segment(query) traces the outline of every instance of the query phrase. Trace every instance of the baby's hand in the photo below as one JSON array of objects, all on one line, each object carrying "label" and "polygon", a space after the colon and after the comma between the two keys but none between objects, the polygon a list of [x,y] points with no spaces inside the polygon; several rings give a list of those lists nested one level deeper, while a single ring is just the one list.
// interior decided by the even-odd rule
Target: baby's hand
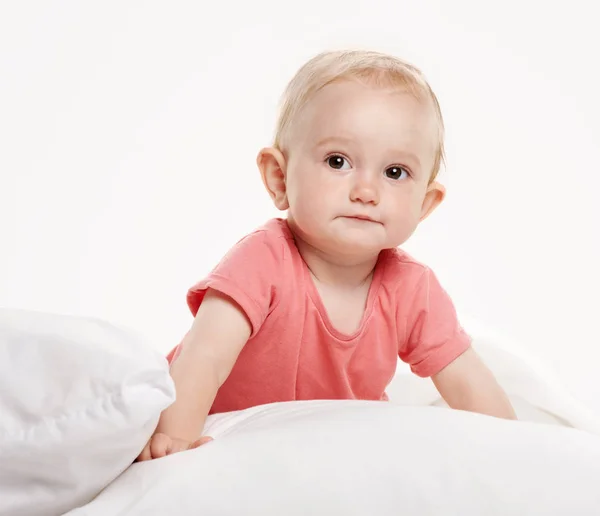
[{"label": "baby's hand", "polygon": [[196,441],[190,442],[177,438],[172,438],[163,433],[157,433],[153,435],[140,454],[136,459],[137,462],[160,458],[178,452],[194,449],[213,440],[210,436],[202,437]]}]

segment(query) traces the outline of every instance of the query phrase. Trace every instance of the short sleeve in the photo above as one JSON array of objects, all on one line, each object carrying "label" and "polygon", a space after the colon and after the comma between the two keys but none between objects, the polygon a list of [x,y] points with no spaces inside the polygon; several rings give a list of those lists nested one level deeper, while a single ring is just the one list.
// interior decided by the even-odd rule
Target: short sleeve
[{"label": "short sleeve", "polygon": [[251,337],[256,334],[277,301],[277,280],[281,277],[282,253],[282,238],[275,232],[264,230],[258,230],[248,235],[238,242],[223,258],[207,277],[189,289],[187,296],[187,304],[195,317],[207,290],[211,288],[229,297],[238,304],[246,315],[251,325]]},{"label": "short sleeve", "polygon": [[469,348],[471,344],[471,340],[459,323],[455,308],[447,292],[443,289],[434,273],[427,267],[417,283],[413,299],[406,318],[406,337],[399,347],[399,358],[410,365],[412,371],[420,377],[428,377],[438,373]]}]

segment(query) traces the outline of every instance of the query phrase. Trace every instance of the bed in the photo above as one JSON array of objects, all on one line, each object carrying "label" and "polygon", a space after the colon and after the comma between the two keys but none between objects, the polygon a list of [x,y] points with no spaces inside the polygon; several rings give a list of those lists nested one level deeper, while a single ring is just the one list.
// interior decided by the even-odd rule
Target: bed
[{"label": "bed", "polygon": [[175,399],[166,361],[136,334],[102,321],[28,312],[0,310],[0,399],[3,439],[0,443],[0,515],[26,516],[65,514],[69,516],[144,515],[296,515],[305,514],[384,515],[600,515],[600,427],[597,416],[570,397],[559,384],[484,332],[474,334],[474,345],[493,370],[515,404],[520,421],[509,421],[447,409],[429,384],[400,369],[389,389],[390,402],[319,400],[273,404],[209,417],[206,432],[216,439],[198,449],[149,462],[130,464],[154,429],[159,413]]}]

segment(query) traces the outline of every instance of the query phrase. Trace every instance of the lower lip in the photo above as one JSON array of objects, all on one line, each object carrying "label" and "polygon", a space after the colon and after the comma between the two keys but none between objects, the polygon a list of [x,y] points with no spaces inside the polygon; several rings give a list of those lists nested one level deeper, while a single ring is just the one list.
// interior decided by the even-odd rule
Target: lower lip
[{"label": "lower lip", "polygon": [[379,222],[369,219],[362,218],[356,217],[342,217],[351,220],[367,223],[379,223]]}]

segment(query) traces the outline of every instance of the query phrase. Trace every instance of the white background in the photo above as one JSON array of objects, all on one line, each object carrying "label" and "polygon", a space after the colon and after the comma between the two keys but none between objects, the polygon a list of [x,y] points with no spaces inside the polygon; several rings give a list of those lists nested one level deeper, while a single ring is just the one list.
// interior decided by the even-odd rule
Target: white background
[{"label": "white background", "polygon": [[279,97],[287,81],[304,61],[324,49],[367,48],[391,52],[418,65],[427,75],[439,97],[447,124],[448,167],[442,178],[450,191],[446,202],[406,245],[406,249],[434,269],[454,299],[459,311],[513,339],[558,376],[577,397],[600,410],[600,381],[597,377],[600,342],[597,294],[600,290],[600,209],[598,205],[600,121],[597,8],[593,2],[480,1],[286,1],[258,0],[251,2],[3,2],[0,6],[0,305],[96,316],[123,323],[147,334],[162,351],[176,345],[192,320],[185,303],[186,289],[210,270],[233,242],[276,213],[264,191],[254,162],[258,149],[271,141]]}]

